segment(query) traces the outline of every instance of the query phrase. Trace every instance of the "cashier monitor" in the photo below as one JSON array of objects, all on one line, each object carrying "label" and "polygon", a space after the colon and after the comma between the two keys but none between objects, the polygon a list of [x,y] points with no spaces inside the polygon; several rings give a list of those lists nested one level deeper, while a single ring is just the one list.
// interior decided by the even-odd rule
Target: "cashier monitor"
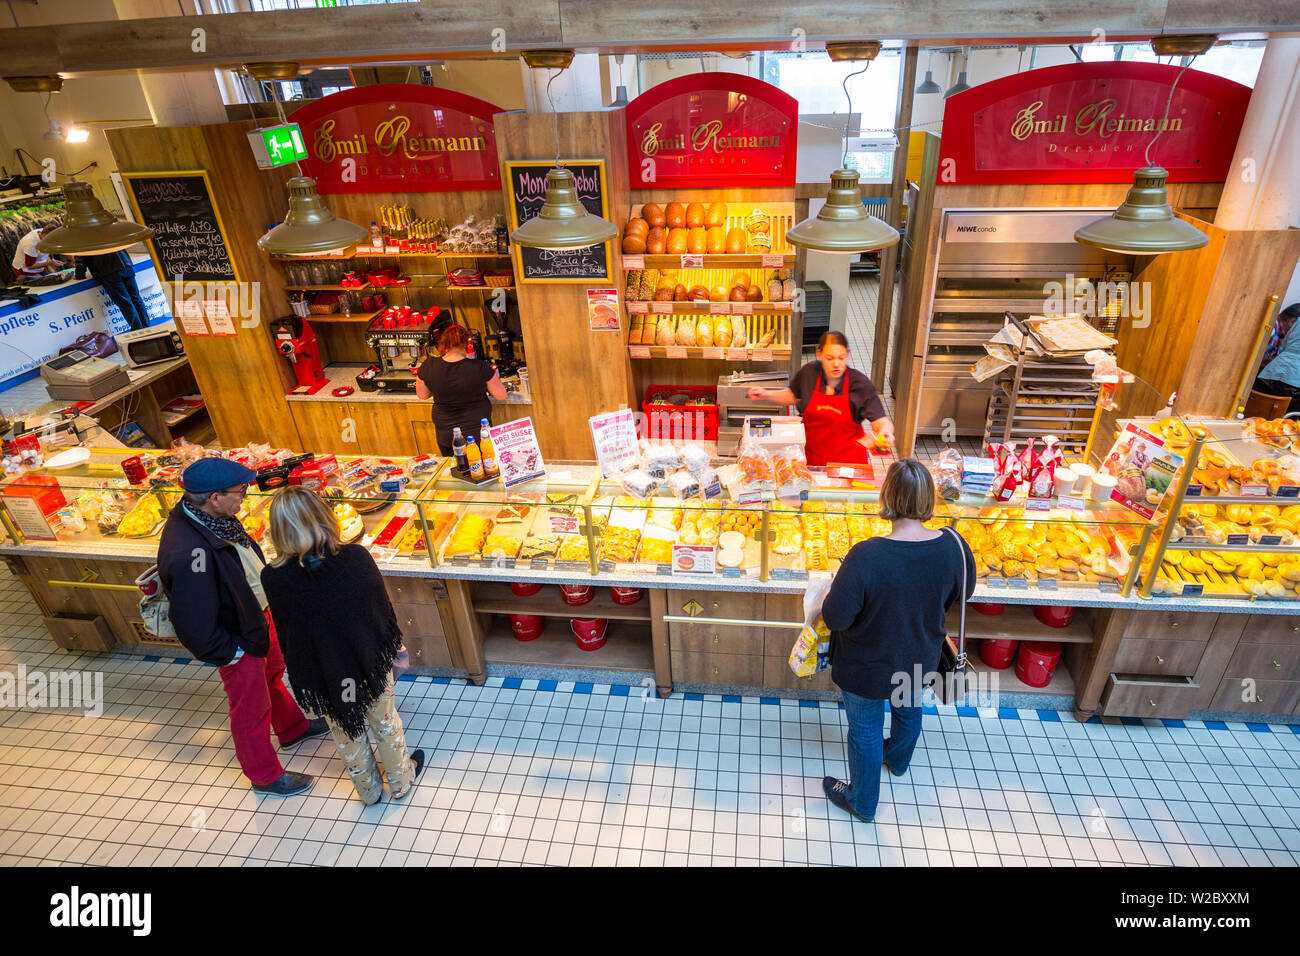
[{"label": "cashier monitor", "polygon": [[94,401],[130,384],[129,376],[124,365],[91,356],[84,352],[76,350],[52,358],[41,366],[41,374],[47,385],[47,390],[52,399]]}]

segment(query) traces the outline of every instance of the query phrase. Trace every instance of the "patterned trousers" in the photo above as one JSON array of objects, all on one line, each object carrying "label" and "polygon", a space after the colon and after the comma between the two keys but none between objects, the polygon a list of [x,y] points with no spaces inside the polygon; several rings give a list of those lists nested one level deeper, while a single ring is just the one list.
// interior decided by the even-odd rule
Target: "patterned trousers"
[{"label": "patterned trousers", "polygon": [[[403,797],[412,784],[415,774],[404,737],[402,721],[395,707],[393,684],[390,680],[384,693],[367,709],[366,718],[379,750],[379,761],[387,775],[391,795],[395,800]],[[366,733],[352,739],[333,721],[327,717],[326,721],[358,795],[367,806],[377,803],[383,795],[383,779]]]}]

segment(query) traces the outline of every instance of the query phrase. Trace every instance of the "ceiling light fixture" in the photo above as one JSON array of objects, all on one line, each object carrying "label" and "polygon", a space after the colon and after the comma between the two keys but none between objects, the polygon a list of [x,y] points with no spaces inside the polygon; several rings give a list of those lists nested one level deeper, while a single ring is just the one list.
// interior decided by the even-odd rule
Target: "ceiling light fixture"
[{"label": "ceiling light fixture", "polygon": [[930,51],[927,60],[927,69],[924,80],[915,88],[914,94],[932,94],[942,92],[942,89],[932,77],[932,68],[933,51]]},{"label": "ceiling light fixture", "polygon": [[63,224],[38,241],[37,251],[59,255],[85,255],[109,253],[125,249],[154,235],[154,229],[129,220],[119,220],[106,210],[94,194],[90,184],[74,180],[64,185],[63,190],[65,206]]},{"label": "ceiling light fixture", "polygon": [[78,144],[87,142],[89,137],[89,131],[85,128],[73,126],[67,129],[65,133],[65,141],[71,144]]},{"label": "ceiling light fixture", "polygon": [[557,76],[572,63],[573,50],[528,50],[520,54],[530,68],[544,68],[556,70],[547,83],[547,95],[554,118],[556,153],[555,167],[547,173],[547,185],[543,205],[537,216],[520,225],[509,237],[520,246],[558,250],[569,250],[589,247],[606,242],[617,236],[618,230],[614,224],[587,211],[580,201],[573,173],[561,164],[558,119],[550,88]]}]

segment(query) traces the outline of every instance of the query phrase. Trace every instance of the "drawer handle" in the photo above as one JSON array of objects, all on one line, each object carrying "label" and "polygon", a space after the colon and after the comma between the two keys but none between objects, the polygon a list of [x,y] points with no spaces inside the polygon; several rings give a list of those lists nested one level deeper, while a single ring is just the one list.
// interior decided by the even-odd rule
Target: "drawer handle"
[{"label": "drawer handle", "polygon": [[717,644],[719,643],[719,639],[717,634],[715,633],[714,632],[712,643]]},{"label": "drawer handle", "polygon": [[422,649],[418,647],[414,655],[418,658],[422,656]]},{"label": "drawer handle", "polygon": [[1281,666],[1279,662],[1273,659],[1272,663],[1274,668],[1280,670]]},{"label": "drawer handle", "polygon": [[1290,629],[1294,632],[1300,632],[1300,625],[1296,624],[1292,624]]},{"label": "drawer handle", "polygon": [[1149,699],[1148,703],[1150,707],[1154,708],[1156,707],[1156,703],[1153,699]]},{"label": "drawer handle", "polygon": [[1264,704],[1264,699],[1261,694],[1256,694],[1255,702],[1259,704]]},{"label": "drawer handle", "polygon": [[1162,657],[1156,654],[1155,659],[1156,664],[1161,665],[1165,664],[1165,659]]},{"label": "drawer handle", "polygon": [[1170,620],[1169,625],[1170,628],[1175,628],[1179,627],[1179,622],[1176,620]]},{"label": "drawer handle", "polygon": [[405,623],[407,627],[412,627],[414,622],[411,618],[408,618]]},{"label": "drawer handle", "polygon": [[713,675],[716,677],[718,674],[718,669],[715,665],[713,668]]}]

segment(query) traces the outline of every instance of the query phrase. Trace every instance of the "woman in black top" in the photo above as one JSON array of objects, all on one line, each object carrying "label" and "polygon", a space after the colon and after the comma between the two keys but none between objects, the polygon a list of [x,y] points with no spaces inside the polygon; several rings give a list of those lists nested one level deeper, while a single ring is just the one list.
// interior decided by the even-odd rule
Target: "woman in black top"
[{"label": "woman in black top", "polygon": [[503,402],[507,394],[494,366],[484,359],[469,359],[467,353],[469,338],[465,328],[452,324],[442,331],[437,341],[439,356],[430,356],[420,367],[416,384],[416,396],[423,400],[433,398],[432,420],[441,454],[449,457],[452,453],[453,429],[459,427],[465,440],[479,433],[481,419],[492,417],[489,396]]},{"label": "woman in black top", "polygon": [[816,353],[818,361],[805,365],[791,380],[786,389],[751,388],[748,394],[751,399],[797,406],[803,420],[807,461],[809,465],[825,465],[831,462],[850,463],[867,463],[870,448],[875,444],[875,438],[868,436],[861,423],[868,422],[876,436],[893,443],[894,431],[875,386],[865,374],[848,366],[849,350],[846,337],[838,331],[828,331],[820,337]]},{"label": "woman in black top", "polygon": [[[922,524],[934,515],[935,493],[932,477],[921,462],[907,457],[892,464],[881,489],[881,516],[893,522],[890,535],[858,542],[847,554],[822,605],[822,618],[832,631],[832,680],[840,687],[848,725],[849,782],[825,776],[822,788],[831,802],[869,823],[874,817],[879,798],[881,761],[897,776],[905,773],[920,735],[923,691],[936,679],[949,608],[956,600],[968,600],[976,582],[974,557],[963,539],[952,530],[930,530]],[[882,740],[885,702],[893,713],[889,739]],[[961,595],[964,561],[966,593]]]},{"label": "woman in black top", "polygon": [[403,639],[382,577],[369,551],[357,545],[340,545],[338,522],[330,508],[311,491],[300,486],[288,486],[276,494],[269,509],[269,533],[278,555],[261,573],[262,585],[284,654],[286,670],[295,700],[306,710],[324,718],[360,798],[367,806],[378,802],[383,793],[383,778],[366,734],[373,733],[393,800],[407,795],[423,765],[424,753],[407,749],[402,722],[395,705],[392,665]]}]

